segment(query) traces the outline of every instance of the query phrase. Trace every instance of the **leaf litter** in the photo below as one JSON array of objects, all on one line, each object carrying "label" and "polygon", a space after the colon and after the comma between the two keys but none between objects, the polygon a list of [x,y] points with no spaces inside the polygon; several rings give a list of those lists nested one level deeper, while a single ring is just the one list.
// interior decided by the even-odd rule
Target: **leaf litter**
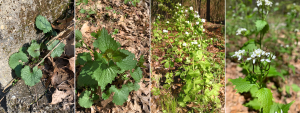
[{"label": "leaf litter", "polygon": [[[135,7],[130,4],[124,4],[124,0],[110,0],[112,1],[104,0],[96,1],[88,0],[88,4],[81,4],[76,7],[77,20],[76,23],[76,29],[80,30],[86,44],[88,44],[76,49],[76,54],[84,52],[89,52],[86,46],[90,48],[93,47],[94,38],[90,34],[91,32],[95,32],[101,28],[105,27],[111,35],[117,28],[117,34],[111,36],[121,44],[121,48],[129,51],[135,54],[135,58],[140,58],[143,54],[145,59],[149,59],[150,37],[149,19],[150,17],[150,0],[143,0],[139,3]],[[112,103],[112,98],[113,94],[110,95],[109,99],[102,101],[88,109],[81,108],[77,103],[77,111],[80,112],[146,112],[146,113],[150,112],[150,108],[149,104],[150,98],[150,92],[149,85],[150,81],[149,76],[149,61],[147,60],[143,63],[147,68],[141,68],[143,75],[141,81],[145,81],[139,83],[140,87],[139,91],[134,91],[130,93],[128,99],[123,105],[117,106]],[[84,13],[80,13],[81,8],[87,10],[92,9],[96,11],[96,14],[91,14],[89,18],[85,18],[88,14]],[[78,66],[80,67],[76,67],[77,71],[76,75],[78,75],[82,67]],[[116,83],[121,85],[124,83]],[[76,95],[79,96],[81,92]],[[77,55],[74,56],[77,58]]]}]

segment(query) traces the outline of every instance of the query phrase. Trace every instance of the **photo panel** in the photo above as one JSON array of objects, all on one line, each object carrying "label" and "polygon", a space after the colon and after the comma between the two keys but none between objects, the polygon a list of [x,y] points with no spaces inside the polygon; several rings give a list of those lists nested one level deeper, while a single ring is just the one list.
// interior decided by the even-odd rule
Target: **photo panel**
[{"label": "photo panel", "polygon": [[260,112],[269,113],[295,113],[300,111],[300,99],[299,94],[300,88],[299,75],[300,77],[299,44],[300,34],[299,30],[300,24],[299,14],[300,8],[300,4],[299,0],[242,0],[238,1],[232,0],[227,0],[226,3],[226,112],[230,113],[241,112],[252,112],[256,113]]}]

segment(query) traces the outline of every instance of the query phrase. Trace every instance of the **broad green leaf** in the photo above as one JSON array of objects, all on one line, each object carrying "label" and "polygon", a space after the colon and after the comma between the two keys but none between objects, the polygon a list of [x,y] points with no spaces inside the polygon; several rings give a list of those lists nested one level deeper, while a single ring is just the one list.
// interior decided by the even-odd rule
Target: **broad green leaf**
[{"label": "broad green leaf", "polygon": [[36,43],[32,43],[30,47],[29,47],[27,51],[29,54],[30,55],[34,58],[36,58],[40,56],[40,45],[35,42]]},{"label": "broad green leaf", "polygon": [[18,75],[16,76],[21,78],[21,71],[23,66],[24,65],[20,64],[18,65],[17,65],[15,69],[14,68],[15,72],[16,75]]},{"label": "broad green leaf", "polygon": [[273,103],[272,99],[273,99],[272,93],[270,89],[266,88],[263,88],[259,90],[258,91],[256,95],[256,96],[258,99],[259,104],[260,103],[262,109],[263,107],[263,112],[265,113],[269,113],[272,105]]},{"label": "broad green leaf", "polygon": [[129,90],[129,92],[133,90],[137,91],[138,89],[139,91],[140,85],[139,86],[138,82],[133,83],[131,82],[127,84],[127,86]]},{"label": "broad green leaf", "polygon": [[193,87],[193,85],[192,80],[186,80],[186,84],[184,85],[182,90],[183,90],[185,94],[188,94],[189,92]]},{"label": "broad green leaf", "polygon": [[42,76],[43,75],[41,70],[36,67],[33,68],[33,72],[31,72],[31,70],[29,66],[25,66],[21,71],[21,77],[24,81],[26,85],[33,86],[40,81],[40,79]]},{"label": "broad green leaf", "polygon": [[86,90],[84,91],[80,94],[80,95],[78,99],[78,102],[80,106],[86,108],[90,108],[91,107],[93,103],[93,99],[91,97],[90,99],[91,91]]},{"label": "broad green leaf", "polygon": [[248,81],[247,80],[240,77],[236,79],[229,79],[229,82],[230,80],[233,84],[234,86],[235,84],[235,89],[237,89],[237,92],[241,92],[240,93],[249,91],[251,87],[252,87],[256,84],[252,84]]},{"label": "broad green leaf", "polygon": [[140,82],[141,78],[143,77],[142,73],[143,73],[141,69],[140,68],[139,66],[136,70],[135,68],[135,70],[132,74],[130,71],[130,73],[132,77],[135,81],[136,82]]},{"label": "broad green leaf", "polygon": [[80,30],[75,30],[75,37],[76,41],[78,41],[82,39],[82,34]]},{"label": "broad green leaf", "polygon": [[135,55],[127,50],[121,50],[119,51],[129,56],[126,57],[126,58],[116,63],[118,67],[119,67],[124,70],[130,70],[135,68],[137,64],[137,61],[135,59]]},{"label": "broad green leaf", "polygon": [[257,32],[261,32],[262,31],[264,35],[266,33],[269,27],[268,23],[266,21],[262,20],[257,20],[255,23],[257,30]]},{"label": "broad green leaf", "polygon": [[24,65],[23,64],[23,63],[28,62],[28,58],[25,53],[21,52],[17,52],[19,53],[15,53],[10,56],[9,61],[9,67],[10,65],[11,69],[14,69],[20,64]]},{"label": "broad green leaf", "polygon": [[21,47],[19,50],[19,52],[23,52],[23,53],[27,54],[27,51],[28,47]]},{"label": "broad green leaf", "polygon": [[99,32],[96,34],[101,34],[97,37],[94,37],[98,39],[93,43],[93,46],[100,49],[102,51],[100,52],[104,52],[108,49],[116,50],[121,46],[120,43],[116,42],[111,36],[112,35],[109,35],[107,30],[104,28],[103,27],[100,33]]},{"label": "broad green leaf", "polygon": [[112,83],[113,80],[115,80],[115,78],[117,75],[119,71],[118,70],[119,68],[112,62],[110,62],[109,66],[105,64],[101,64],[99,69],[94,70],[94,75],[93,73],[92,78],[96,80],[98,82],[98,86],[100,86],[102,91],[106,89],[105,88],[108,83]]},{"label": "broad green leaf", "polygon": [[98,69],[100,67],[101,63],[102,62],[92,61],[88,61],[84,67],[82,69],[78,77],[77,81],[77,85],[78,87],[89,86],[95,86],[97,85],[97,81],[95,81],[92,77],[92,76],[94,72],[94,70]]},{"label": "broad green leaf", "polygon": [[283,104],[277,103],[274,102],[272,106],[271,105],[270,113],[275,113],[275,112],[279,113],[283,112],[281,113],[288,113],[288,112],[290,108],[290,106],[296,101],[293,101],[287,104]]},{"label": "broad green leaf", "polygon": [[245,104],[246,107],[250,107],[256,110],[259,110],[260,108],[260,102],[259,104],[258,99],[254,98],[256,99],[252,100]]},{"label": "broad green leaf", "polygon": [[103,56],[107,61],[112,60],[115,62],[118,62],[127,57],[129,55],[125,55],[127,54],[120,52],[122,51],[117,50],[113,51],[115,50],[109,49],[107,50],[106,51],[103,55]]},{"label": "broad green leaf", "polygon": [[291,105],[296,101],[293,101],[287,104],[283,104],[281,107],[281,108],[283,112],[284,113],[288,113],[289,110]]},{"label": "broad green leaf", "polygon": [[244,44],[242,48],[240,49],[244,49],[243,50],[252,52],[253,50],[257,49],[257,46],[254,44],[256,44],[254,39],[251,39],[245,43]]},{"label": "broad green leaf", "polygon": [[77,61],[80,65],[84,65],[86,62],[91,61],[92,61],[92,55],[91,57],[90,53],[86,52],[82,53],[79,53],[77,56]]},{"label": "broad green leaf", "polygon": [[190,96],[188,95],[186,95],[183,100],[185,102],[190,102],[191,100]]},{"label": "broad green leaf", "polygon": [[285,79],[282,73],[278,72],[274,66],[270,66],[268,77],[279,76],[284,80],[285,80]]},{"label": "broad green leaf", "polygon": [[50,24],[46,18],[40,15],[39,14],[36,18],[36,25],[38,29],[43,30],[44,33],[46,33],[52,30],[51,24]]},{"label": "broad green leaf", "polygon": [[111,101],[117,105],[124,105],[122,104],[128,100],[129,92],[129,87],[128,89],[127,85],[122,85],[122,88],[120,89],[116,88],[115,85],[113,85],[109,88],[109,92],[115,92],[114,96],[113,97],[113,101]]},{"label": "broad green leaf", "polygon": [[[52,51],[51,56],[51,57],[55,58],[56,57],[60,57],[63,52],[64,52],[64,48],[65,44],[61,43]],[[59,42],[59,40],[55,40],[51,43],[52,44],[47,47],[48,50],[52,50]]]}]

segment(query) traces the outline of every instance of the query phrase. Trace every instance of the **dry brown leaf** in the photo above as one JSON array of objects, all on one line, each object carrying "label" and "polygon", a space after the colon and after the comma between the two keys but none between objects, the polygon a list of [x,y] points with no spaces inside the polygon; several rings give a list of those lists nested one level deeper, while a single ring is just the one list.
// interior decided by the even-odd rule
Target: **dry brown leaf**
[{"label": "dry brown leaf", "polygon": [[69,69],[73,71],[74,74],[75,72],[75,57],[73,57],[69,59]]},{"label": "dry brown leaf", "polygon": [[90,37],[90,34],[89,34],[91,30],[90,25],[89,27],[89,22],[87,22],[82,25],[84,26],[82,26],[80,31],[81,31],[83,37]]},{"label": "dry brown leaf", "polygon": [[66,91],[60,91],[57,89],[56,89],[53,94],[52,96],[52,100],[51,104],[56,104],[62,102],[63,100],[64,99],[71,94],[64,92]]}]

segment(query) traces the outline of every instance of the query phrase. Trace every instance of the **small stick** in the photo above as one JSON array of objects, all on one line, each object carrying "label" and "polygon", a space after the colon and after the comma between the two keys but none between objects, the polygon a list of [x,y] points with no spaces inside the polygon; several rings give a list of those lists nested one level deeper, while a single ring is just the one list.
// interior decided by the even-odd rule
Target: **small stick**
[{"label": "small stick", "polygon": [[15,79],[11,80],[9,84],[7,85],[6,86],[3,90],[2,92],[5,93],[5,91],[9,86],[10,88],[11,84],[17,79],[13,78]]}]

